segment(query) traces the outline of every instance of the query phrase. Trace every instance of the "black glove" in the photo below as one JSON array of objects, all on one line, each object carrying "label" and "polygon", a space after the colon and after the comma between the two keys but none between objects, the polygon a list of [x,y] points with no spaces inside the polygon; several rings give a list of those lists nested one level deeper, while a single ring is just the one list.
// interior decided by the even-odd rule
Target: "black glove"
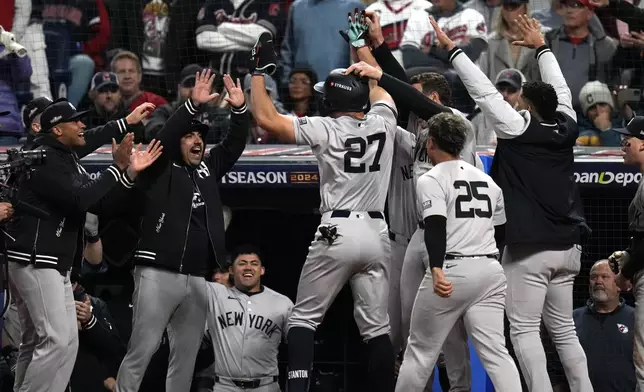
[{"label": "black glove", "polygon": [[271,34],[267,32],[261,34],[251,52],[249,68],[253,74],[262,74],[271,75],[275,72],[277,67],[276,62],[276,54],[274,48],[273,38]]}]

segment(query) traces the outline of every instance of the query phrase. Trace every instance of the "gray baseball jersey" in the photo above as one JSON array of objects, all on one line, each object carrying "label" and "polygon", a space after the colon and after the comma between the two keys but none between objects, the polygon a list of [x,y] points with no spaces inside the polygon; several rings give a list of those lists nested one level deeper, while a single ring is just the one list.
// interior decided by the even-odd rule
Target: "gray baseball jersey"
[{"label": "gray baseball jersey", "polygon": [[388,193],[389,225],[390,230],[397,235],[401,235],[408,240],[414,234],[417,218],[417,214],[415,204],[415,186],[413,169],[414,161],[414,149],[416,142],[416,134],[406,131],[398,126],[394,147],[391,177]]},{"label": "gray baseball jersey", "polygon": [[321,213],[336,210],[363,211],[383,211],[390,179],[397,113],[394,104],[380,101],[373,104],[368,114],[362,119],[345,116],[336,118],[326,117],[305,117],[293,119],[296,143],[300,145],[310,145],[318,162],[320,178]]},{"label": "gray baseball jersey", "polygon": [[466,256],[473,255],[486,255],[498,253],[494,236],[495,232],[494,226],[503,225],[506,221],[502,191],[490,177],[482,171],[471,165],[461,160],[455,160],[440,163],[419,178],[417,184],[418,206],[423,218],[433,215],[445,216],[447,221],[446,231],[447,235],[446,250],[447,254]]},{"label": "gray baseball jersey", "polygon": [[[300,144],[309,144],[318,160],[320,174],[321,220],[300,275],[296,303],[289,321],[289,327],[303,327],[315,330],[322,321],[328,307],[342,287],[349,281],[354,297],[354,316],[361,335],[367,340],[390,332],[389,321],[387,313],[388,283],[386,266],[389,262],[390,248],[387,224],[382,217],[390,179],[394,141],[406,132],[397,128],[397,112],[393,102],[378,101],[371,105],[371,109],[362,120],[346,116],[335,118],[322,118],[318,117],[294,119],[296,142]],[[292,378],[307,377],[308,369],[292,369],[288,376]],[[335,232],[331,241],[321,233]]]},{"label": "gray baseball jersey", "polygon": [[632,201],[629,206],[628,210],[629,228],[632,231],[640,232],[644,232],[644,180],[641,180],[639,184],[635,195]]},{"label": "gray baseball jersey", "polygon": [[207,326],[213,341],[215,360],[215,373],[220,376],[238,379],[255,378],[278,375],[278,353],[280,342],[286,338],[287,322],[293,306],[292,300],[263,285],[261,292],[249,295],[235,288],[230,288],[217,283],[208,283],[208,309]]}]

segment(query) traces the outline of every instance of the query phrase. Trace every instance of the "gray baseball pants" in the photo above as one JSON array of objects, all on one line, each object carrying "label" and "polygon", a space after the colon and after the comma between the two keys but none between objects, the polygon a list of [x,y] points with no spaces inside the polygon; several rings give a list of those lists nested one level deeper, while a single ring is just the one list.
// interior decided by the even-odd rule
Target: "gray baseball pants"
[{"label": "gray baseball pants", "polygon": [[640,271],[633,277],[633,293],[636,303],[635,312],[634,335],[634,345],[633,356],[636,374],[637,387],[636,392],[644,392],[644,271]]},{"label": "gray baseball pants", "polygon": [[[409,336],[411,315],[415,299],[429,264],[429,258],[424,241],[424,230],[419,228],[414,233],[405,253],[401,277],[401,288],[402,338],[406,344]],[[461,318],[454,326],[453,330],[448,334],[443,347],[445,365],[450,383],[450,392],[469,392],[471,388],[471,372],[468,339],[464,324]],[[431,392],[433,388],[433,380],[434,374],[431,375],[424,392]]]},{"label": "gray baseball pants", "polygon": [[396,233],[394,238],[390,241],[391,245],[391,260],[386,266],[388,271],[389,285],[389,293],[388,312],[391,330],[390,335],[394,352],[396,354],[403,350],[404,345],[401,314],[401,273],[404,259],[409,239]]},{"label": "gray baseball pants", "polygon": [[505,338],[503,332],[506,280],[501,266],[496,259],[482,258],[468,258],[446,261],[444,269],[445,277],[453,284],[453,291],[450,297],[444,298],[434,293],[431,271],[427,270],[417,294],[412,313],[410,334],[402,365],[396,386],[395,392],[419,392],[424,390],[444,343],[456,324],[462,319],[484,368],[492,381],[497,392],[512,392],[521,391],[521,384],[518,371],[505,345]]},{"label": "gray baseball pants", "polygon": [[75,363],[78,347],[78,329],[75,305],[69,272],[64,276],[57,270],[46,268],[36,268],[32,265],[24,265],[9,261],[9,282],[11,292],[17,307],[20,323],[21,339],[15,373],[14,392],[63,392],[67,387]]},{"label": "gray baseball pants", "polygon": [[388,280],[386,264],[390,261],[390,244],[387,225],[384,219],[373,218],[366,212],[352,212],[348,218],[333,218],[331,212],[323,213],[320,226],[335,225],[339,237],[330,245],[325,241],[314,239],[309,248],[309,253],[302,269],[298,286],[296,303],[288,320],[288,328],[301,327],[316,330],[332,302],[346,283],[350,283],[354,301],[354,317],[360,333],[365,341],[389,333],[390,329],[387,311],[388,301]]},{"label": "gray baseball pants", "polygon": [[546,366],[546,358],[540,335],[540,324],[542,319],[556,348],[565,372],[571,392],[592,392],[593,388],[589,379],[586,356],[579,342],[572,317],[573,305],[573,284],[575,276],[579,273],[581,264],[581,247],[577,245],[548,250],[542,245],[522,245],[506,246],[503,255],[503,266],[508,283],[506,303],[506,311],[510,324],[510,337],[525,380],[531,392],[553,392]]},{"label": "gray baseball pants", "polygon": [[257,392],[281,392],[281,390],[278,382],[272,382],[273,377],[265,377],[262,382],[260,387],[256,388],[249,389],[245,389],[241,388],[234,384],[232,380],[225,377],[219,377],[219,381],[216,382],[213,392],[244,392],[248,391]]},{"label": "gray baseball pants", "polygon": [[116,392],[137,392],[150,360],[158,348],[163,334],[167,327],[170,349],[169,362],[166,383],[166,392],[184,392],[190,390],[196,358],[203,336],[207,312],[207,293],[206,280],[202,277],[186,275],[151,267],[137,266],[134,273],[135,287],[133,298],[133,328],[127,353],[120,367],[117,378]]}]

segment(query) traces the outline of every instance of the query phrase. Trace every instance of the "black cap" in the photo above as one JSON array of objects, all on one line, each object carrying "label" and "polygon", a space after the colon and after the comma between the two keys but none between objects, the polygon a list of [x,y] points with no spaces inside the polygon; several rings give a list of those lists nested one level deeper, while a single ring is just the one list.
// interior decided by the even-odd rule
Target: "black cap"
[{"label": "black cap", "polygon": [[617,132],[626,136],[630,136],[638,138],[644,140],[644,116],[635,116],[628,122],[625,128],[613,129]]},{"label": "black cap", "polygon": [[10,112],[8,111],[0,111],[0,117],[5,116],[10,114]]},{"label": "black cap", "polygon": [[43,112],[47,106],[49,106],[52,102],[52,100],[46,97],[40,97],[33,100],[28,104],[25,107],[23,111],[23,122],[27,128],[31,128],[32,123],[35,117]]},{"label": "black cap", "polygon": [[108,85],[113,85],[119,87],[118,79],[116,74],[111,72],[98,72],[92,78],[90,90],[96,90]]},{"label": "black cap", "polygon": [[528,4],[529,2],[529,0],[502,0],[502,4],[505,5],[515,5]]},{"label": "black cap", "polygon": [[188,87],[194,87],[195,77],[197,72],[202,72],[204,68],[197,64],[190,64],[183,68],[180,74],[179,83],[181,86]]},{"label": "black cap", "polygon": [[206,137],[210,129],[208,125],[197,120],[192,120],[191,126],[190,128],[186,128],[184,135],[193,132],[198,132],[201,136],[205,144],[206,142]]},{"label": "black cap", "polygon": [[48,131],[60,124],[68,122],[75,121],[79,119],[88,113],[88,111],[78,112],[75,107],[64,98],[62,98],[55,101],[45,109],[41,116],[41,126],[43,131]]}]

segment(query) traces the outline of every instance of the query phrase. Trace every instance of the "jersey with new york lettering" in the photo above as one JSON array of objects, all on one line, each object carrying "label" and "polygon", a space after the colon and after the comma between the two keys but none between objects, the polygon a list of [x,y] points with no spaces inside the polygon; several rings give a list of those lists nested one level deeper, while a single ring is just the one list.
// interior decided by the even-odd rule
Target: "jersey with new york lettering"
[{"label": "jersey with new york lettering", "polygon": [[397,113],[394,103],[379,101],[373,104],[369,112],[361,120],[347,115],[336,118],[326,117],[302,117],[293,119],[296,143],[300,145],[310,145],[318,163],[320,179],[321,213],[336,210],[367,211],[383,211],[389,185],[395,136],[397,129]]},{"label": "jersey with new york lettering", "polygon": [[[476,153],[476,139],[473,127],[467,119],[465,114],[454,108],[450,108],[454,114],[461,116],[469,126],[467,137],[463,150],[461,152],[461,158],[466,162],[483,170],[483,165],[480,159]],[[421,145],[417,145],[414,152],[414,157],[413,170],[415,181],[421,176],[433,168],[433,166],[427,154],[426,148],[426,144]],[[418,138],[420,133],[427,130],[427,121],[422,119],[411,113],[409,117],[408,126],[408,130]],[[412,204],[417,208],[415,192],[412,196]],[[416,220],[422,219],[420,210],[416,210]],[[416,185],[414,185],[414,190],[416,189]]]},{"label": "jersey with new york lettering", "polygon": [[410,240],[416,228],[417,216],[415,201],[415,185],[413,172],[414,152],[416,141],[416,135],[399,127],[395,139],[391,179],[388,194],[389,226],[390,230],[396,234],[401,235]]},{"label": "jersey with new york lettering", "polygon": [[278,375],[278,357],[279,345],[286,338],[288,318],[294,305],[289,298],[264,286],[260,292],[249,295],[235,288],[230,288],[217,283],[208,283],[209,304],[207,322],[207,327],[213,342],[215,358],[215,372],[218,376],[233,378],[255,378]]},{"label": "jersey with new york lettering", "polygon": [[638,186],[635,196],[630,204],[628,209],[629,227],[630,231],[640,232],[644,232],[644,180],[641,180]]},{"label": "jersey with new york lettering", "polygon": [[461,160],[453,160],[440,163],[419,178],[417,184],[418,207],[422,213],[423,219],[433,215],[438,215],[446,217],[446,254],[466,256],[494,254],[498,253],[494,236],[495,232],[495,226],[505,224],[506,221],[502,191],[487,174],[473,166]]},{"label": "jersey with new york lettering", "polygon": [[386,43],[391,52],[401,65],[403,64],[402,58],[402,54],[399,48],[407,25],[408,20],[412,14],[420,12],[424,13],[424,10],[431,7],[431,2],[424,0],[406,0],[394,1],[380,0],[368,5],[367,10],[376,12],[379,16],[379,19],[383,35]]}]

